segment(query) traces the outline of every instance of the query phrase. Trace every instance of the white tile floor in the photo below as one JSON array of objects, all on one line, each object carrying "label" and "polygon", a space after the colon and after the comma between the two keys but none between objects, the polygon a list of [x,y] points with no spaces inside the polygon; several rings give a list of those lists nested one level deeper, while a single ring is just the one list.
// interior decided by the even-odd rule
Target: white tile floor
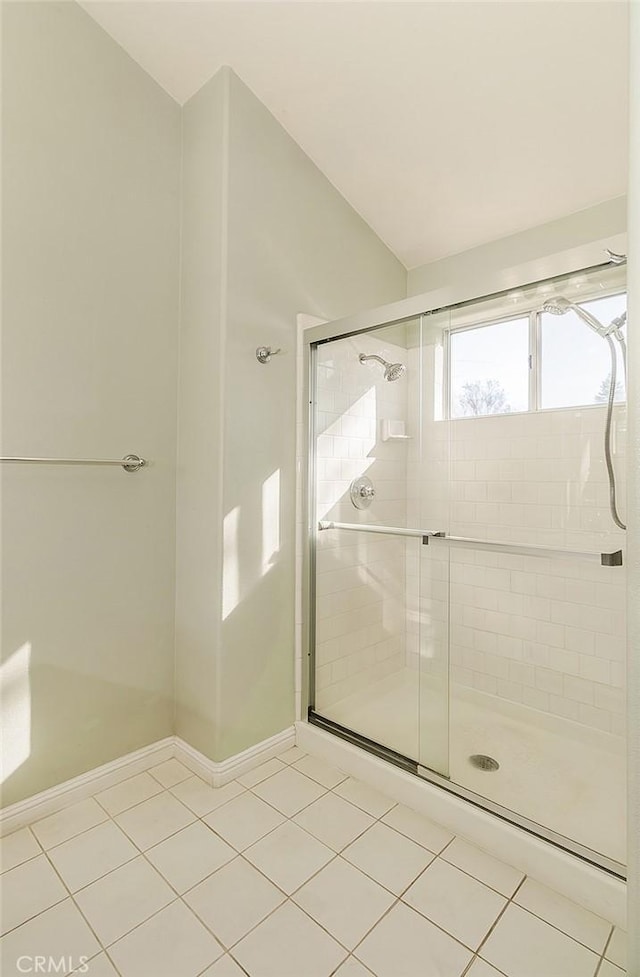
[{"label": "white tile floor", "polygon": [[220,789],[213,789],[173,759],[2,839],[2,935],[0,946],[3,977],[18,977],[36,954],[54,958],[58,973],[84,972],[93,977],[472,977],[621,977],[625,974],[625,934],[607,922],[410,810],[294,747]]}]

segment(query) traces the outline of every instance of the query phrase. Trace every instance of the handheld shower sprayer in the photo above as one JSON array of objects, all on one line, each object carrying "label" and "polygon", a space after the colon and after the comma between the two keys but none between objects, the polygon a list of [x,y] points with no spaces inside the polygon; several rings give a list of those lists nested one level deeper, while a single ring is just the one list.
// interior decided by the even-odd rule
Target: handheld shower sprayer
[{"label": "handheld shower sprayer", "polygon": [[[616,351],[612,336],[617,340],[621,349],[624,368],[626,375],[626,343],[621,331],[626,322],[627,314],[623,313],[606,326],[580,305],[573,303],[564,296],[556,296],[545,301],[542,307],[543,312],[561,316],[571,311],[575,313],[581,320],[606,341],[609,347],[611,365],[604,442],[605,458],[609,481],[609,498],[611,515],[615,524],[622,529],[627,529],[619,515],[617,507],[615,470],[614,470],[611,446],[612,418],[617,378],[617,360]],[[612,258],[613,263],[622,263],[616,261]]]},{"label": "handheld shower sprayer", "polygon": [[563,315],[570,311],[574,312],[579,318],[599,335],[604,338],[609,335],[612,327],[606,327],[590,313],[581,306],[572,302],[564,296],[557,296],[545,301],[542,308],[543,312],[549,313],[555,315]]}]

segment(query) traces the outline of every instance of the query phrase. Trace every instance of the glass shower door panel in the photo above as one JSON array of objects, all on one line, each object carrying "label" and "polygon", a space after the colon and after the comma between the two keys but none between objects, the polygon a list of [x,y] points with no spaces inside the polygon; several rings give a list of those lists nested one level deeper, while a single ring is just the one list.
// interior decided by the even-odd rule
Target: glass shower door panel
[{"label": "glass shower door panel", "polygon": [[[624,736],[625,566],[600,566],[599,554],[624,549],[624,533],[611,520],[603,445],[605,407],[592,407],[466,419],[452,422],[452,450],[466,461],[452,472],[452,534],[525,546],[529,544],[547,546],[554,554],[545,557],[476,548],[451,548],[451,780],[524,819],[619,866],[625,863],[625,741]],[[623,512],[625,405],[615,406],[615,460]],[[562,550],[593,554],[589,561],[563,554]]]},{"label": "glass shower door panel", "polygon": [[[419,321],[388,325],[380,329],[319,344],[315,351],[315,495],[318,526],[331,523],[333,528],[318,528],[315,549],[315,638],[314,643],[315,713],[416,762],[419,754],[419,687],[418,656],[410,654],[411,640],[419,626],[416,613],[412,615],[407,586],[409,574],[419,566],[421,538],[393,532],[408,528],[407,471],[419,413],[411,401],[420,394],[420,377],[413,372],[420,359],[410,355],[419,338]],[[398,363],[406,369],[388,370],[388,366]]]},{"label": "glass shower door panel", "polygon": [[[621,865],[626,862],[625,841],[624,636],[624,567],[606,567],[558,558],[521,557],[468,551],[466,561],[452,565],[452,614],[451,779],[520,816]],[[603,551],[620,548],[615,541],[598,541]]]},{"label": "glass shower door panel", "polygon": [[[320,534],[317,562],[316,678],[315,713],[410,759],[417,760],[419,736],[418,697],[419,693],[417,663],[411,659],[408,649],[411,621],[405,590],[405,561],[417,562],[420,539],[328,530]],[[332,581],[344,581],[345,589],[334,591]]]}]

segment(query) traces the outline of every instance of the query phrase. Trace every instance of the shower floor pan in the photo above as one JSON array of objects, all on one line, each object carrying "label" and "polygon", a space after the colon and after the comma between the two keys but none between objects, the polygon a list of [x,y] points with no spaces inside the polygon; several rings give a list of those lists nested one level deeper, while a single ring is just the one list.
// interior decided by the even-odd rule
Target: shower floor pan
[{"label": "shower floor pan", "polygon": [[[625,838],[626,803],[625,746],[621,738],[477,691],[452,687],[449,726],[451,782],[596,853],[623,865],[626,861]],[[418,683],[416,671],[406,668],[335,703],[317,709],[318,715],[413,760],[418,760],[418,742],[429,742],[429,728],[419,730]],[[478,755],[493,758],[498,766],[473,764],[470,757]],[[423,703],[422,722],[428,724],[428,703]]]}]

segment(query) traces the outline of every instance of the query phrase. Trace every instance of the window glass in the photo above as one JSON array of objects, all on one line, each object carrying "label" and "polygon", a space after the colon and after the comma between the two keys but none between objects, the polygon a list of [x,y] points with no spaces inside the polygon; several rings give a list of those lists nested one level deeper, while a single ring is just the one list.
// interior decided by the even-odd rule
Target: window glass
[{"label": "window glass", "polygon": [[529,320],[527,316],[480,327],[455,331],[450,334],[450,416],[456,418],[526,411],[529,407]]},{"label": "window glass", "polygon": [[[540,317],[541,329],[541,392],[540,407],[545,408],[558,408],[588,405],[607,402],[611,373],[610,353],[607,342],[580,319],[576,312],[570,311],[560,316],[542,312]],[[623,293],[586,302],[580,302],[581,306],[606,326],[626,310],[626,295]],[[623,401],[625,397],[624,372],[619,344],[616,341],[617,365],[616,401]]]}]

